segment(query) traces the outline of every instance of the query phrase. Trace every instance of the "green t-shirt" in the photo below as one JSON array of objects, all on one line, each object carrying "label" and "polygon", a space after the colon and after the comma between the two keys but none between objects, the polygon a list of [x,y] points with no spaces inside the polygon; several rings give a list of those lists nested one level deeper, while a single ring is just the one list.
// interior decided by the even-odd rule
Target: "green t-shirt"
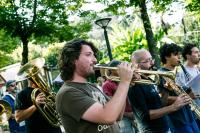
[{"label": "green t-shirt", "polygon": [[104,105],[109,99],[106,95],[105,95],[96,87],[92,84],[88,83],[84,83],[66,82],[61,88],[57,94],[56,99],[56,106],[59,113],[60,114],[63,125],[67,133],[116,133],[120,133],[118,124],[108,125],[99,124],[86,121],[82,119],[81,118],[85,111],[92,105],[97,102],[98,102]]}]

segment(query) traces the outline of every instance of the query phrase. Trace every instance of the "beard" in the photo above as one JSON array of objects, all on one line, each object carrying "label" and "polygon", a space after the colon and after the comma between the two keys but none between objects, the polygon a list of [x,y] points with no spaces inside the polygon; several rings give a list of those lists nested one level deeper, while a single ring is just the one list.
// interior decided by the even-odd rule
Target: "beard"
[{"label": "beard", "polygon": [[199,65],[200,60],[198,59],[196,59],[191,62],[197,65],[198,63]]},{"label": "beard", "polygon": [[85,76],[88,81],[94,81],[95,79],[95,72],[91,73],[89,73]]}]

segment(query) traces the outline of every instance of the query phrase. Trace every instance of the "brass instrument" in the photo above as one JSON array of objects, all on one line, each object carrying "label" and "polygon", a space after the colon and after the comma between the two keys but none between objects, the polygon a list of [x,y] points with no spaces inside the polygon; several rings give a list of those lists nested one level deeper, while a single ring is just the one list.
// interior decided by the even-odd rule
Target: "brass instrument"
[{"label": "brass instrument", "polygon": [[[36,88],[32,91],[31,98],[33,102],[33,103],[38,109],[50,124],[57,127],[61,125],[61,121],[59,115],[56,110],[55,102],[55,98],[56,94],[50,90],[50,89],[47,83],[43,78],[41,73],[40,72],[41,68],[43,67],[45,62],[44,58],[37,58],[33,60],[24,65],[19,71],[17,75],[17,80],[23,80],[28,79],[32,81],[38,88]],[[36,97],[38,93],[38,91],[44,93],[44,94],[46,98],[45,104],[38,105],[36,102]]]},{"label": "brass instrument", "polygon": [[[167,77],[163,77],[163,78],[168,84],[171,88],[171,90],[175,92],[177,95],[181,95],[182,94],[186,95],[190,97],[182,88],[175,84],[175,82],[171,79]],[[200,121],[200,108],[195,101],[191,98],[191,103],[189,105],[191,109],[195,114]]]},{"label": "brass instrument", "polygon": [[6,123],[11,116],[12,114],[12,109],[9,103],[8,102],[4,100],[0,100],[0,125],[2,125],[6,124]]},{"label": "brass instrument", "polygon": [[[133,71],[135,72],[141,75],[141,74],[143,75],[145,74],[150,76],[147,77],[152,76],[154,76],[154,79],[150,78],[148,79],[134,80],[134,78],[131,82],[131,83],[142,84],[159,84],[160,80],[160,76],[163,76],[168,77],[174,79],[175,77],[175,76],[174,72],[171,71],[167,72],[155,71],[147,70],[143,70],[137,69]],[[110,80],[119,82],[120,81],[120,77],[118,76],[109,75],[109,70],[112,71],[117,71],[118,68],[116,67],[99,66],[98,66],[94,66],[95,69],[100,69],[101,72],[102,70],[102,75],[104,75],[107,79],[111,79]]]}]

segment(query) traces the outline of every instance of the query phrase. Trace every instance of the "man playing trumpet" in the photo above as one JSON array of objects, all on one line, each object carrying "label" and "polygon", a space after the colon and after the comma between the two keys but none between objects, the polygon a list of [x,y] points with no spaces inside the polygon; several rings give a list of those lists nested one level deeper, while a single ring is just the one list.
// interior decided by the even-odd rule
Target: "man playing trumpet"
[{"label": "man playing trumpet", "polygon": [[116,121],[121,118],[124,111],[124,107],[126,100],[126,98],[131,80],[132,80],[133,72],[134,71],[131,66],[131,63],[123,62],[118,66],[118,73],[121,81],[119,83],[118,88],[115,93],[113,97],[110,99],[100,90],[94,85],[87,82],[87,77],[94,73],[94,66],[97,62],[96,56],[97,50],[92,43],[86,41],[84,40],[78,39],[67,43],[62,49],[59,62],[60,66],[61,76],[62,80],[65,82],[57,94],[56,99],[56,106],[59,114],[60,114],[63,125],[67,133],[97,133],[101,132],[108,133],[119,133],[120,131]]},{"label": "man playing trumpet", "polygon": [[[182,95],[180,96],[170,105],[163,107],[159,94],[157,85],[145,84],[136,84],[136,85],[129,89],[128,97],[133,111],[134,116],[137,122],[139,131],[141,133],[150,133],[148,132],[157,133],[170,133],[170,128],[167,116],[170,113],[178,110],[183,106],[188,104],[189,102],[189,98]],[[138,64],[139,69],[146,70],[150,70],[154,64],[154,60],[153,60],[151,55],[150,54],[147,50],[142,49],[134,52],[133,51],[132,58],[131,57],[133,65],[134,64]],[[146,77],[146,74],[145,77],[143,75],[142,79]],[[188,102],[183,102],[186,101]]]}]

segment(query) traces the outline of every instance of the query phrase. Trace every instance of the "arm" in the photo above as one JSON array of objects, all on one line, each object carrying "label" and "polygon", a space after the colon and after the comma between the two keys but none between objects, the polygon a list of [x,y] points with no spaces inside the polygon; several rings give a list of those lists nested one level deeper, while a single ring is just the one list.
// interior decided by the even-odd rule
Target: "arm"
[{"label": "arm", "polygon": [[109,102],[107,102],[104,106],[101,104],[97,102],[94,104],[83,114],[82,119],[84,119],[92,122],[99,123],[111,124],[115,122],[119,116],[122,111],[123,108],[125,104],[126,97],[129,86],[129,84],[127,83],[120,83],[118,88],[116,92]]},{"label": "arm", "polygon": [[124,102],[124,107],[123,107],[121,112],[118,117],[117,120],[118,121],[122,120],[123,117],[125,113],[125,104]]},{"label": "arm", "polygon": [[151,110],[149,111],[150,115],[150,119],[153,120],[151,119],[156,119],[161,117],[165,115],[166,114],[176,111],[182,107],[190,103],[190,99],[191,101],[190,97],[189,97],[185,95],[181,95],[177,97],[176,96],[175,102],[174,100],[173,104],[169,105],[170,106],[163,107],[159,109]]},{"label": "arm", "polygon": [[[118,84],[117,82],[107,80],[102,87],[103,89],[104,94],[105,94],[111,98],[112,98],[117,88]],[[125,107],[126,102],[125,104],[124,102],[124,106],[120,114],[119,115],[118,119],[116,120],[119,121],[122,119],[124,113]]]},{"label": "arm", "polygon": [[103,105],[97,102],[95,103],[86,110],[82,116],[82,119],[92,122],[97,123],[111,124],[115,122],[119,116],[123,109],[126,101],[127,94],[129,87],[131,79],[132,79],[133,71],[131,68],[131,65],[126,63],[121,63],[118,68],[118,72],[121,80],[116,91],[114,95],[110,100],[110,101]]},{"label": "arm", "polygon": [[17,122],[20,122],[30,117],[37,109],[35,106],[36,105],[33,105],[28,108],[23,110],[16,110],[15,113],[15,118]]},{"label": "arm", "polygon": [[[31,116],[32,116],[32,115],[37,109],[38,108],[34,105],[31,106],[25,109],[16,109],[15,112],[15,118],[17,122],[20,122],[27,119]],[[41,94],[38,94],[35,101],[37,105],[38,104],[39,105],[40,104],[44,104],[45,102],[45,95],[43,93],[39,93]]]},{"label": "arm", "polygon": [[171,106],[167,106],[159,109],[151,110],[149,111],[150,115],[150,120],[157,119],[165,115],[166,114],[170,113],[176,110],[175,109],[173,106],[174,105],[169,105]]}]

